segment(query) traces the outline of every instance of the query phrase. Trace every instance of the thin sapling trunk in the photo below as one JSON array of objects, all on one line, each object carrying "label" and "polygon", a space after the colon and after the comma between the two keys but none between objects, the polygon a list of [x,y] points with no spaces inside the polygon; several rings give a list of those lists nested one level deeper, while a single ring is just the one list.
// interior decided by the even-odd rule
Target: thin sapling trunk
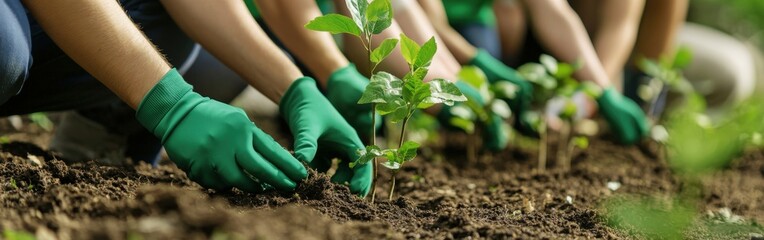
[{"label": "thin sapling trunk", "polygon": [[545,120],[542,117],[539,132],[539,148],[538,161],[539,167],[538,165],[539,172],[545,172],[546,168],[547,160],[547,149],[548,145],[547,134],[547,128]]},{"label": "thin sapling trunk", "polygon": [[[387,200],[391,201],[393,200],[394,192],[396,182],[396,178],[398,171],[397,169],[392,169],[391,171],[390,188],[389,195],[389,199]],[[404,118],[402,122],[401,133],[399,140],[398,148],[399,150],[402,146],[404,141],[404,139],[407,123],[411,116],[407,116],[409,117]]]},{"label": "thin sapling trunk", "polygon": [[569,156],[567,154],[568,150],[568,146],[570,141],[571,129],[570,125],[571,125],[569,120],[564,120],[561,127],[559,134],[560,138],[558,141],[557,156],[558,161],[560,162],[562,167],[565,171],[569,170],[571,165]]}]

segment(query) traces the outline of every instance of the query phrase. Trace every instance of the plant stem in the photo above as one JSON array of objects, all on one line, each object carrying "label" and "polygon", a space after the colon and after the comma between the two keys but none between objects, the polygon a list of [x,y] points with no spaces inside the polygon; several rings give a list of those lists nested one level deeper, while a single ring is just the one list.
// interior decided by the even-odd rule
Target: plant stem
[{"label": "plant stem", "polygon": [[[373,158],[373,169],[372,190],[371,201],[372,205],[375,201],[376,195],[376,190],[378,174],[378,168],[377,157]],[[372,146],[377,144],[376,143],[376,133],[375,129],[376,123],[376,109],[375,111],[376,104],[372,102],[371,107],[372,107],[371,112],[372,121],[371,130],[370,141],[369,141]]]},{"label": "plant stem", "polygon": [[467,138],[468,136],[467,149],[468,161],[473,163],[477,162],[476,149],[476,139],[477,133],[473,132],[474,133],[468,133]]},{"label": "plant stem", "polygon": [[[370,139],[369,143],[373,146],[377,145],[376,144],[376,128],[375,130],[376,122],[376,104],[372,102],[371,107],[371,130]],[[376,195],[376,190],[378,175],[378,169],[379,165],[376,156],[373,160],[373,168],[372,191],[371,201],[372,205],[375,201]],[[366,45],[368,64],[370,77],[373,73],[375,67],[372,64],[371,58],[372,48],[372,39],[371,34],[366,34],[367,46]]]},{"label": "plant stem", "polygon": [[542,122],[539,131],[540,131],[539,146],[539,160],[538,158],[539,167],[538,165],[539,172],[544,172],[546,168],[547,156],[547,130],[546,123],[543,118],[541,120]]},{"label": "plant stem", "polygon": [[563,170],[567,171],[570,167],[570,159],[567,155],[567,145],[570,140],[570,124],[569,120],[564,120],[561,126],[560,133],[560,139],[558,140],[557,157],[558,161],[561,163]]},{"label": "plant stem", "polygon": [[[398,172],[398,170],[391,170],[392,174],[390,181],[389,201],[392,201],[396,182],[395,179]],[[404,118],[402,122],[401,133],[399,140],[398,149],[400,149],[403,143],[406,129],[407,123],[411,116],[411,114],[409,114],[409,116]]]},{"label": "plant stem", "polygon": [[392,175],[390,181],[390,189],[388,201],[392,201],[393,199],[395,186],[396,182],[396,178],[398,171],[396,170],[392,170]]}]

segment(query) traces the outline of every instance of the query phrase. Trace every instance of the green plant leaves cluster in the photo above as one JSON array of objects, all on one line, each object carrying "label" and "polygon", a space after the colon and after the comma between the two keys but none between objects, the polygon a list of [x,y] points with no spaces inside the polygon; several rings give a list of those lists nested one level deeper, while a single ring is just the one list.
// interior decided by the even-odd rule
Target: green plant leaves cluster
[{"label": "green plant leaves cluster", "polygon": [[367,146],[366,149],[359,151],[359,158],[354,162],[349,163],[351,168],[352,168],[359,164],[364,164],[378,157],[383,157],[388,160],[382,165],[390,169],[395,170],[399,169],[404,163],[413,160],[417,155],[417,151],[420,146],[419,143],[412,141],[407,141],[402,143],[400,148],[396,149],[382,149],[377,146]]},{"label": "green plant leaves cluster", "polygon": [[393,16],[392,6],[390,0],[375,0],[370,3],[365,0],[348,0],[346,3],[352,18],[337,14],[329,14],[317,17],[304,26],[311,30],[329,32],[333,34],[338,34],[343,33],[361,37],[363,35],[368,36],[381,33],[392,24]]},{"label": "green plant leaves cluster", "polygon": [[473,66],[464,66],[458,74],[459,79],[475,89],[480,94],[481,102],[479,102],[475,99],[468,98],[466,104],[454,107],[450,109],[453,117],[448,121],[451,125],[471,134],[475,132],[476,126],[475,122],[476,120],[483,126],[489,125],[494,120],[490,117],[494,114],[499,116],[503,119],[508,119],[512,116],[512,112],[508,104],[501,98],[514,99],[518,86],[506,81],[502,81],[492,84],[488,81],[486,75],[480,68]]},{"label": "green plant leaves cluster", "polygon": [[650,89],[640,89],[640,96],[644,99],[648,100],[656,96],[661,89],[665,85],[671,90],[686,95],[693,94],[695,90],[682,73],[682,69],[686,68],[692,61],[693,57],[692,51],[687,47],[681,47],[672,55],[662,57],[659,61],[643,58],[639,60],[637,65],[644,73],[657,80],[661,84],[657,85],[652,84],[645,87]]}]

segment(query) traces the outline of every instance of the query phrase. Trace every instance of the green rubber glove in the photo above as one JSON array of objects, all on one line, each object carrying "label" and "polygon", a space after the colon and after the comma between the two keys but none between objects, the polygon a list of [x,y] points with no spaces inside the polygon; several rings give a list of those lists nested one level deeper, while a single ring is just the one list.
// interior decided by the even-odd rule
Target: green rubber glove
[{"label": "green rubber glove", "polygon": [[597,100],[601,113],[608,122],[611,128],[621,143],[629,145],[637,142],[648,133],[649,128],[646,116],[636,103],[622,95],[611,87],[604,90],[602,94]]},{"label": "green rubber glove", "polygon": [[176,70],[172,69],[148,92],[139,105],[136,115],[139,122],[161,140],[169,156],[181,169],[187,173],[189,178],[204,187],[220,190],[229,189],[233,187],[250,192],[259,192],[269,185],[281,190],[294,190],[296,182],[307,177],[307,172],[303,165],[269,136],[253,124],[241,109],[204,97],[192,91],[192,86],[186,83]]},{"label": "green rubber glove", "polygon": [[[504,150],[507,146],[509,141],[509,137],[506,133],[508,132],[503,125],[503,119],[499,116],[495,114],[490,115],[491,120],[485,131],[481,134],[483,138],[484,148],[493,151],[499,151]],[[462,93],[469,99],[473,100],[482,107],[484,107],[485,103],[478,91],[465,82],[457,81],[456,84]],[[450,125],[450,121],[453,117],[451,110],[452,106],[443,105],[442,108],[437,117],[440,123],[448,127]],[[467,104],[463,102],[455,104]]]},{"label": "green rubber glove", "polygon": [[[369,79],[359,73],[353,64],[352,64],[334,71],[328,79],[327,88],[325,92],[326,97],[329,101],[339,112],[344,118],[358,133],[362,140],[366,141],[370,138],[372,121],[371,114],[371,104],[364,104],[362,105],[357,103],[361,97],[366,87],[369,83]],[[377,115],[375,123],[374,132],[380,128],[382,123],[381,116]]]},{"label": "green rubber glove", "polygon": [[348,164],[359,157],[357,151],[364,148],[357,134],[342,116],[320,92],[313,78],[304,77],[296,80],[289,88],[280,101],[280,110],[295,137],[294,149],[296,158],[307,163],[312,167],[322,172],[328,170],[331,165],[332,158],[338,157],[342,160],[332,180],[339,183],[349,183],[350,191],[363,197],[367,195],[371,187],[372,177],[372,164],[358,165],[351,169]]},{"label": "green rubber glove", "polygon": [[505,99],[513,112],[517,117],[515,124],[515,128],[524,135],[533,136],[539,135],[535,130],[528,114],[530,110],[533,97],[533,88],[530,82],[526,80],[515,70],[507,66],[500,61],[491,56],[486,50],[480,49],[475,57],[471,60],[469,64],[480,68],[485,74],[489,82],[494,83],[501,81],[506,81],[518,86],[518,90],[515,99]]}]

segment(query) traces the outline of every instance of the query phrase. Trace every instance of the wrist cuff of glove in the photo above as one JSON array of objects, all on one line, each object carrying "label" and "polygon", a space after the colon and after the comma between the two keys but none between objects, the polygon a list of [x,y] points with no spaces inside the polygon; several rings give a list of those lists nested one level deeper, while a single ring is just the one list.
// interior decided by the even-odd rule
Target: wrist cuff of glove
[{"label": "wrist cuff of glove", "polygon": [[610,87],[603,89],[603,90],[600,95],[596,99],[599,105],[601,105],[603,101],[609,101],[611,100],[619,94],[615,88],[611,87]]},{"label": "wrist cuff of glove", "polygon": [[313,78],[307,77],[303,77],[294,81],[280,100],[279,109],[282,116],[289,117],[289,111],[293,109],[301,100],[306,98],[312,95],[321,95],[321,94],[317,87],[316,82]]},{"label": "wrist cuff of glove", "polygon": [[355,64],[350,63],[349,65],[340,68],[331,73],[331,74],[328,79],[331,82],[333,80],[341,78],[345,75],[362,75],[362,74],[358,72],[356,67]]},{"label": "wrist cuff of glove", "polygon": [[136,112],[136,116],[139,122],[145,127],[156,134],[155,129],[162,120],[185,95],[192,91],[193,87],[184,81],[182,77],[174,67],[167,73],[160,80],[144,97],[138,107]]}]

